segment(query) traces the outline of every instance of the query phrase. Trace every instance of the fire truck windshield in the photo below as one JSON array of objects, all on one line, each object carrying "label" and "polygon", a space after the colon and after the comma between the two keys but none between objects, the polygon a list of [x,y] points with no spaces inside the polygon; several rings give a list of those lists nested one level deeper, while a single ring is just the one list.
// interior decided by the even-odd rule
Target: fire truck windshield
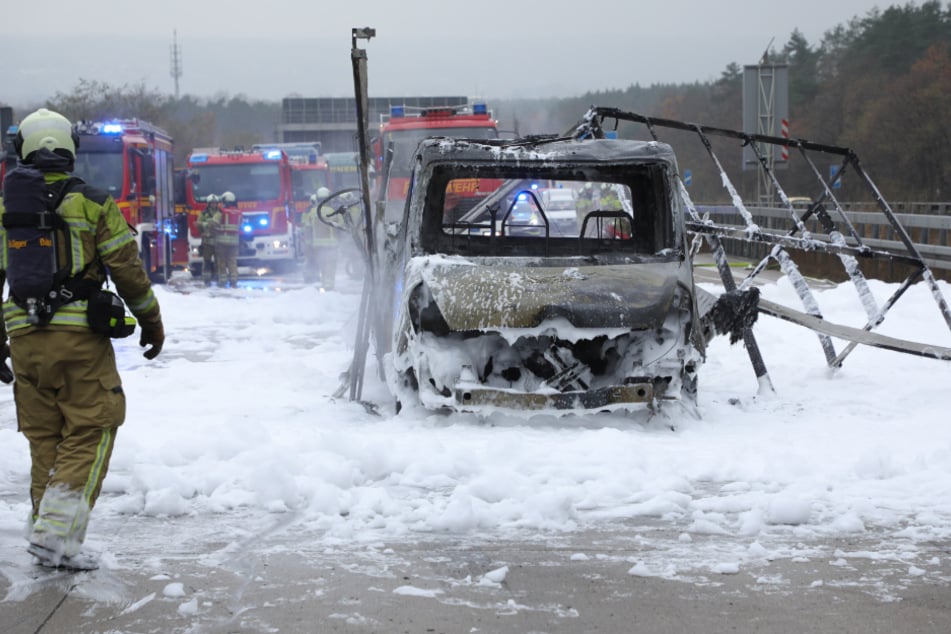
[{"label": "fire truck windshield", "polygon": [[320,187],[329,187],[328,174],[328,170],[297,168],[292,170],[292,177],[293,199],[297,201],[309,200],[310,195],[316,193]]},{"label": "fire truck windshield", "polygon": [[232,192],[238,201],[269,201],[281,199],[281,182],[279,165],[275,163],[236,163],[224,165],[202,165],[191,170],[199,176],[193,187],[193,194],[196,200],[201,200],[211,194],[220,195],[227,191]]},{"label": "fire truck windshield", "polygon": [[498,130],[493,127],[447,127],[445,128],[430,128],[391,130],[386,132],[384,136],[384,148],[392,144],[393,152],[393,159],[390,173],[390,177],[409,177],[412,167],[412,158],[419,141],[425,138],[435,136],[443,136],[457,138],[492,139],[498,138]]},{"label": "fire truck windshield", "polygon": [[123,180],[123,156],[121,152],[84,152],[80,150],[77,154],[73,174],[77,176],[90,185],[106,191],[115,198],[121,196]]}]

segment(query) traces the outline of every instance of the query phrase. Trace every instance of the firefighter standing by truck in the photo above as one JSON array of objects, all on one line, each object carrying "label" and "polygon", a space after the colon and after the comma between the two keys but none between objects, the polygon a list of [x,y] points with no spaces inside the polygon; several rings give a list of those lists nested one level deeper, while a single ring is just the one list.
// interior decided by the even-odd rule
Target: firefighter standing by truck
[{"label": "firefighter standing by truck", "polygon": [[199,216],[196,223],[201,241],[199,249],[202,260],[202,280],[206,286],[210,285],[214,273],[215,239],[217,231],[217,222],[214,218],[219,211],[219,197],[213,194],[208,196],[206,206]]},{"label": "firefighter standing by truck", "polygon": [[[14,142],[21,165],[7,175],[1,212],[3,219],[0,273],[10,285],[10,297],[3,303],[2,360],[9,350],[15,377],[14,397],[19,429],[30,443],[32,515],[28,549],[43,566],[79,569],[97,568],[95,560],[81,551],[90,515],[106,475],[118,427],[125,421],[126,403],[110,337],[128,336],[135,328],[125,319],[122,303],[114,295],[100,291],[107,273],[141,327],[140,345],[148,347],[143,356],[152,360],[163,347],[164,333],[159,306],[138,253],[138,247],[113,197],[68,175],[73,170],[79,137],[65,116],[41,108],[23,119]],[[48,237],[23,242],[13,237],[41,231]],[[46,275],[48,293],[37,293],[36,276]],[[58,240],[66,241],[57,258],[41,252],[45,248],[56,254]],[[34,204],[37,198],[49,201],[44,205]]]},{"label": "firefighter standing by truck", "polygon": [[215,261],[217,282],[219,287],[224,287],[226,282],[234,289],[237,285],[238,271],[237,260],[239,248],[239,231],[241,223],[241,213],[234,205],[236,196],[231,192],[225,192],[220,196],[221,204],[220,209],[213,215],[216,229],[215,236]]},{"label": "firefighter standing by truck", "polygon": [[317,215],[321,202],[330,195],[330,190],[325,187],[321,187],[316,194],[310,194],[310,208],[301,218],[301,241],[304,253],[304,282],[308,284],[317,281],[318,277],[324,273],[319,260],[320,252],[317,246],[321,231],[320,226],[321,222]]},{"label": "firefighter standing by truck", "polygon": [[338,242],[335,229],[331,224],[330,216],[335,212],[331,207],[321,207],[321,202],[331,194],[327,188],[322,187],[311,198],[312,205],[302,218],[302,232],[304,245],[305,259],[304,281],[309,283],[317,280],[318,275],[322,289],[332,290],[335,285],[336,264],[338,253]]}]

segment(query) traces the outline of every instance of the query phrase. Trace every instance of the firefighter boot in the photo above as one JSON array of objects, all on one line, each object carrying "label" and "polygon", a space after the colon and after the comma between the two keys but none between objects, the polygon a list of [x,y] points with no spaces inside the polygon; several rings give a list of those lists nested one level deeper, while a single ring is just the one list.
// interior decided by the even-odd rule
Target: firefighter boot
[{"label": "firefighter boot", "polygon": [[80,551],[85,536],[89,515],[89,507],[79,492],[71,491],[60,486],[55,486],[47,489],[40,503],[39,512],[28,538],[30,543],[27,550],[37,558],[39,564],[48,567],[66,568],[78,570],[90,570],[99,567],[94,558]]}]

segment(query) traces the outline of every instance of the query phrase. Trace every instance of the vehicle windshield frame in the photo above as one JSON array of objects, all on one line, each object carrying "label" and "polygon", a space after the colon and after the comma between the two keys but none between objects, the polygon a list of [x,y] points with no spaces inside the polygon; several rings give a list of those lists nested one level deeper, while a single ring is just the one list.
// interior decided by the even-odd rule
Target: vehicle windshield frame
[{"label": "vehicle windshield frame", "polygon": [[[634,163],[583,162],[535,164],[455,163],[447,160],[429,165],[428,185],[418,232],[420,250],[428,254],[506,256],[598,255],[614,254],[629,257],[666,257],[682,251],[682,236],[675,230],[674,211],[669,190],[669,166],[660,160]],[[581,184],[597,182],[628,187],[635,205],[621,203],[622,209],[608,209],[604,215],[585,213],[588,223],[625,221],[631,230],[627,236],[607,239],[600,233],[591,237],[554,235],[551,231],[536,233],[536,237],[486,232],[484,227],[472,224],[481,217],[485,223],[487,210],[495,205],[497,223],[508,212],[503,200],[514,192],[523,190],[526,181],[573,181]],[[444,222],[446,189],[454,179],[500,179],[507,181],[455,222]],[[579,226],[586,221],[579,217]]]}]

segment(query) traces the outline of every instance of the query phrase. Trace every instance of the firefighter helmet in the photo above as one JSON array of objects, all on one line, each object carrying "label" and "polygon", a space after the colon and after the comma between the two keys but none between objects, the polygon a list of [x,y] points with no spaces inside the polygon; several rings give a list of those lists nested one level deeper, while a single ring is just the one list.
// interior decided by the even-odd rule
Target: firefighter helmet
[{"label": "firefighter helmet", "polygon": [[330,190],[326,187],[321,187],[316,191],[316,196],[320,199],[325,199],[330,196]]},{"label": "firefighter helmet", "polygon": [[235,202],[236,198],[232,191],[226,191],[220,196],[220,200],[224,202],[231,203]]},{"label": "firefighter helmet", "polygon": [[44,108],[40,108],[23,119],[18,128],[14,143],[15,150],[22,161],[28,162],[30,157],[34,152],[44,148],[61,155],[65,155],[70,159],[75,159],[76,150],[79,144],[79,137],[68,119],[56,112]]},{"label": "firefighter helmet", "polygon": [[210,204],[213,203],[218,203],[220,199],[218,195],[212,194],[211,194],[206,197],[206,202]]}]

